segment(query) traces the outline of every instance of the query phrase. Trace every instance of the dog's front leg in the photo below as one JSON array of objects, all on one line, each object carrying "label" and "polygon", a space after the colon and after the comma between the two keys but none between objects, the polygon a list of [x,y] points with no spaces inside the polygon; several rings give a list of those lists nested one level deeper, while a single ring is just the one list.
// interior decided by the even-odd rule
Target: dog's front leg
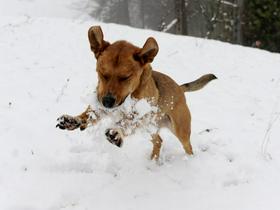
[{"label": "dog's front leg", "polygon": [[123,143],[124,133],[121,128],[109,128],[111,129],[107,129],[105,132],[106,137],[109,142],[119,147],[121,147]]},{"label": "dog's front leg", "polygon": [[133,122],[134,118],[133,114],[127,113],[122,112],[122,118],[120,121],[116,122],[116,128],[111,128],[106,130],[105,133],[107,140],[111,143],[119,147],[121,147],[122,146],[124,137],[125,137],[133,133],[134,133],[135,130],[139,123],[137,122]]},{"label": "dog's front leg", "polygon": [[100,117],[94,110],[93,111],[89,105],[88,108],[84,112],[77,116],[63,115],[57,119],[58,123],[56,126],[57,127],[61,129],[72,130],[79,128],[81,129],[79,130],[83,130],[87,128],[89,124],[96,124]]}]

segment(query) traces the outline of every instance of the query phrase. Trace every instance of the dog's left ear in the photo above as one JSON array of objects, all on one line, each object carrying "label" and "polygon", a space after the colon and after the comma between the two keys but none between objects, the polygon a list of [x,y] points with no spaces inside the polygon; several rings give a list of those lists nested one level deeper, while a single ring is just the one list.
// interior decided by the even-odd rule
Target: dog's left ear
[{"label": "dog's left ear", "polygon": [[91,49],[94,53],[96,58],[97,59],[101,53],[105,50],[105,48],[109,46],[111,44],[108,42],[104,41],[103,37],[103,33],[101,27],[99,26],[92,26],[88,31],[88,36],[90,44]]},{"label": "dog's left ear", "polygon": [[156,41],[153,37],[149,37],[146,41],[143,47],[139,52],[134,55],[135,60],[136,60],[143,64],[150,63],[152,62],[154,58],[157,54],[159,49],[158,45]]}]

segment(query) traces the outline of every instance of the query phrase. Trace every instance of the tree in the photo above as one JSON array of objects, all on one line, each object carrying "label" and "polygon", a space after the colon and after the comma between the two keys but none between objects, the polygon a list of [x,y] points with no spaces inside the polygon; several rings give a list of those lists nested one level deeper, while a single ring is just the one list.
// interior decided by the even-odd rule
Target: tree
[{"label": "tree", "polygon": [[174,0],[175,6],[175,13],[177,22],[176,23],[176,34],[187,34],[187,26],[186,15],[186,11],[185,0]]},{"label": "tree", "polygon": [[236,35],[235,33],[236,43],[241,44],[243,44],[243,33],[242,29],[243,21],[244,3],[244,0],[236,0],[237,9],[236,12],[235,16],[236,18],[235,23],[236,23],[235,27],[236,31],[235,29]]},{"label": "tree", "polygon": [[130,20],[131,25],[138,28],[144,28],[144,17],[143,4],[143,0],[130,0],[128,3],[129,18]]},{"label": "tree", "polygon": [[244,44],[250,46],[255,46],[257,41],[261,44],[261,48],[269,50],[276,52],[280,52],[280,0],[262,0],[248,1],[248,0],[244,2],[244,9],[247,13],[244,13],[244,24],[243,28]]},{"label": "tree", "polygon": [[234,43],[236,42],[235,33],[235,28],[237,4],[234,2],[237,0],[187,0],[187,14],[188,34],[194,36],[206,38],[215,39],[226,41]]},{"label": "tree", "polygon": [[98,7],[93,8],[93,12],[91,14],[93,17],[98,18],[105,22],[110,22],[122,24],[130,25],[130,19],[128,7],[128,0],[94,0],[98,3]]}]

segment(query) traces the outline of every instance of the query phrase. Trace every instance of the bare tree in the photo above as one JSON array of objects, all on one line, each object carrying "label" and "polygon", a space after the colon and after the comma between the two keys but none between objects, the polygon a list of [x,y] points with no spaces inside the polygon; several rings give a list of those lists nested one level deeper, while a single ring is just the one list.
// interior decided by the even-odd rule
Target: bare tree
[{"label": "bare tree", "polygon": [[199,5],[201,14],[202,14],[205,20],[206,24],[206,31],[205,38],[209,38],[213,36],[212,35],[216,27],[219,20],[219,17],[221,13],[221,1],[223,0],[218,0],[216,1],[211,1],[213,2],[205,1],[200,1]]},{"label": "bare tree", "polygon": [[237,18],[236,23],[236,34],[237,32],[236,39],[236,43],[241,44],[243,43],[243,38],[242,34],[243,36],[242,27],[242,19],[244,7],[244,0],[236,0],[237,10],[238,11],[236,17]]},{"label": "bare tree", "polygon": [[187,34],[187,26],[186,15],[185,0],[175,0],[175,13],[177,21],[176,24],[176,34]]},{"label": "bare tree", "polygon": [[128,3],[128,7],[130,22],[132,26],[139,28],[144,28],[144,17],[143,4],[143,0],[130,0]]},{"label": "bare tree", "polygon": [[128,0],[93,0],[99,5],[95,7],[94,7],[92,12],[89,14],[95,17],[100,19],[103,21],[108,22],[112,22],[122,24],[130,25],[130,19],[128,7]]}]

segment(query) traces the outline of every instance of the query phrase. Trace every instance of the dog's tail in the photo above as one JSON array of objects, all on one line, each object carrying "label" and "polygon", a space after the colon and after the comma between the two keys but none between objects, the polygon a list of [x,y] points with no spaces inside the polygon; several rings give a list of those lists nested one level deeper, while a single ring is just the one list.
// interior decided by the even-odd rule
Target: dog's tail
[{"label": "dog's tail", "polygon": [[202,88],[212,80],[217,79],[217,77],[213,74],[207,74],[202,76],[196,80],[189,83],[186,83],[180,86],[183,91],[185,92],[189,92],[196,91]]}]

